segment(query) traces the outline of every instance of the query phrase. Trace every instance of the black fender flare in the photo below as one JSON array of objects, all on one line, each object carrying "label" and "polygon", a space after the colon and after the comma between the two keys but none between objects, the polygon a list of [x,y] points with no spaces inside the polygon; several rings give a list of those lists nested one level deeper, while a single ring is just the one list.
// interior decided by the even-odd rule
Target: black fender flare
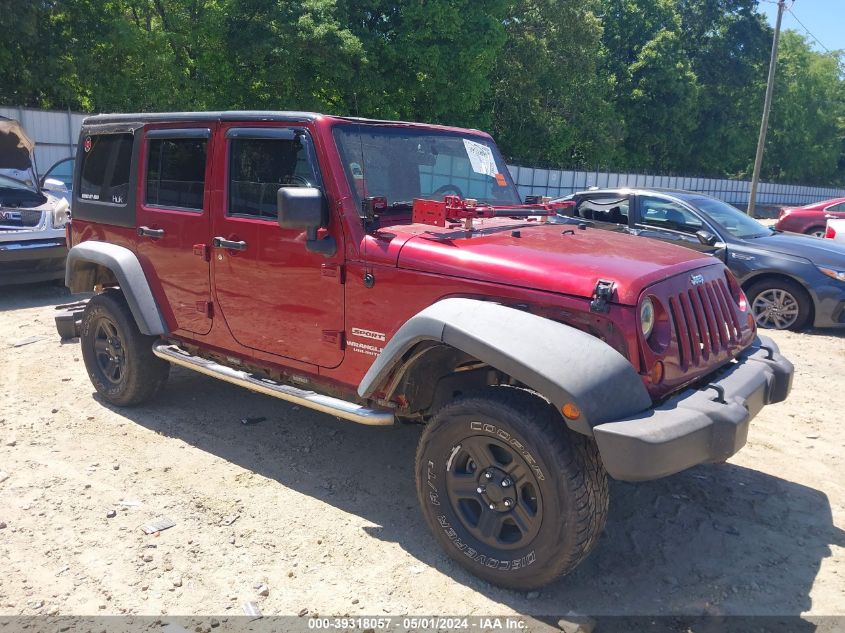
[{"label": "black fender flare", "polygon": [[90,292],[94,286],[95,274],[98,266],[105,267],[113,273],[141,332],[148,335],[164,335],[168,330],[166,323],[162,316],[137,256],[130,249],[114,244],[90,240],[79,243],[69,250],[66,262],[65,284],[73,293]]},{"label": "black fender flare", "polygon": [[539,393],[559,409],[567,402],[575,402],[582,415],[576,420],[567,419],[567,425],[579,432],[591,435],[593,426],[629,416],[652,407],[652,401],[639,376],[626,358],[601,340],[575,328],[517,309],[491,302],[471,299],[451,298],[438,301],[415,315],[402,325],[381,352],[360,383],[357,394],[367,399],[384,386],[391,374],[415,345],[427,341],[439,342],[457,349],[505,373]]}]

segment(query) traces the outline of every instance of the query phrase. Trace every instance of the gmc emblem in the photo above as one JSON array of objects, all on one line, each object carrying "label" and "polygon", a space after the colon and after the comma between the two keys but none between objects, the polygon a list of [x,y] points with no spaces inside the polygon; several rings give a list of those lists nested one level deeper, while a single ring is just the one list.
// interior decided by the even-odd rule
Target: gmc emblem
[{"label": "gmc emblem", "polygon": [[702,285],[705,280],[703,274],[693,274],[690,278],[691,285],[694,286]]},{"label": "gmc emblem", "polygon": [[21,221],[21,216],[20,212],[14,211],[0,211],[0,220],[15,221]]}]

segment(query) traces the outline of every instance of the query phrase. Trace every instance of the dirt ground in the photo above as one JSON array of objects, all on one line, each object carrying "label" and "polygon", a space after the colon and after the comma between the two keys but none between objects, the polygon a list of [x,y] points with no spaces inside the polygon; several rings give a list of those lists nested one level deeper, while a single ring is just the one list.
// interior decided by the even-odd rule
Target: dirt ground
[{"label": "dirt ground", "polygon": [[[664,480],[641,484],[612,483],[609,526],[595,551],[576,572],[538,593],[524,594],[494,588],[457,567],[433,541],[418,511],[413,482],[413,459],[420,428],[377,429],[360,426],[255,394],[176,367],[162,396],[148,406],[119,411],[96,399],[82,363],[78,342],[60,343],[53,325],[53,306],[68,300],[62,288],[42,285],[0,289],[0,472],[0,614],[240,614],[243,601],[255,601],[264,614],[563,614],[572,610],[590,616],[666,614],[845,614],[845,332],[777,333],[772,335],[796,367],[793,393],[786,403],[768,407],[752,423],[748,445],[727,464],[699,467]],[[152,537],[138,527],[162,516],[176,525]],[[11,345],[29,337],[44,338],[17,348]],[[266,418],[245,426],[241,418]]]}]

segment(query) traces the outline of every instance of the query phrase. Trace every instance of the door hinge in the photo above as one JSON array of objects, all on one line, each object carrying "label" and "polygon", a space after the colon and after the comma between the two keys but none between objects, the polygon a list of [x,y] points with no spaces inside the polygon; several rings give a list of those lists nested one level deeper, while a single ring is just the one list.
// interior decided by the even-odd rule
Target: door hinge
[{"label": "door hinge", "polygon": [[193,244],[193,254],[201,257],[206,262],[210,261],[210,252],[207,244]]},{"label": "door hinge", "polygon": [[615,284],[611,281],[605,280],[598,280],[596,284],[590,305],[590,312],[604,313],[608,311],[608,303],[611,299]]},{"label": "door hinge", "polygon": [[323,342],[332,344],[341,350],[345,349],[345,335],[344,331],[322,330],[322,338]]},{"label": "door hinge", "polygon": [[201,301],[196,303],[196,309],[198,313],[203,314],[209,319],[213,318],[213,303],[210,301]]},{"label": "door hinge", "polygon": [[334,279],[339,284],[344,284],[344,269],[343,265],[332,263],[325,263],[321,265],[321,275],[327,278]]}]

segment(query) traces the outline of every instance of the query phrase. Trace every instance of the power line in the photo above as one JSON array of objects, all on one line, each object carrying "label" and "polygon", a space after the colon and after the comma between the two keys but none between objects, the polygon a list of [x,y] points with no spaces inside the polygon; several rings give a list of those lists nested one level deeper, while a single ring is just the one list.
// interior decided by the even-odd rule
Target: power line
[{"label": "power line", "polygon": [[832,52],[803,24],[797,16],[792,9],[792,5],[788,6],[790,7],[785,7],[786,9],[798,23],[809,36],[823,49],[828,53]]}]

